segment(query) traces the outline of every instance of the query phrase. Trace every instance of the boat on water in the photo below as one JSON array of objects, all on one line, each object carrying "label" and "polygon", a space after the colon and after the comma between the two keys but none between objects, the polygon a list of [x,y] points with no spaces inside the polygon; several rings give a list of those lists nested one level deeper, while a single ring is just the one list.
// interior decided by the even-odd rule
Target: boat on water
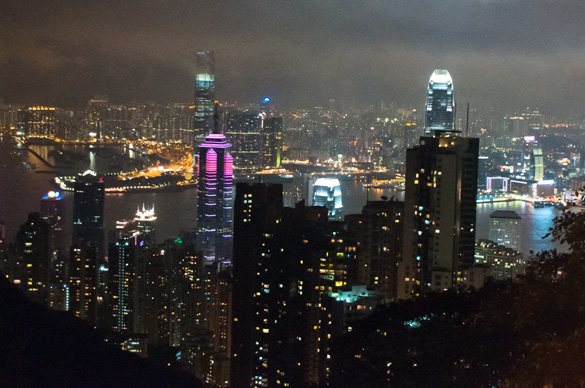
[{"label": "boat on water", "polygon": [[364,183],[361,185],[365,188],[378,188],[382,189],[385,188],[389,188],[401,191],[404,190],[404,181],[400,180],[392,180],[386,179],[384,180],[374,179],[370,182]]}]

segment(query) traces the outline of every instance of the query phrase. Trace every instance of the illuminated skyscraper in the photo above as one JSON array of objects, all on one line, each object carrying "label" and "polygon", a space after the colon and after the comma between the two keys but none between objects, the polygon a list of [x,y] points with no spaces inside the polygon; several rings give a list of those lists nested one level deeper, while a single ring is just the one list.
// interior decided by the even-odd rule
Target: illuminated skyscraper
[{"label": "illuminated skyscraper", "polygon": [[339,221],[343,220],[343,214],[342,195],[339,180],[334,178],[320,178],[315,181],[313,199],[313,206],[325,206],[328,210],[328,219]]},{"label": "illuminated skyscraper", "polygon": [[233,158],[230,153],[231,145],[226,138],[217,128],[217,112],[215,118],[215,130],[205,138],[204,142],[199,146],[199,152],[197,198],[197,249],[203,253],[205,265],[220,264],[222,267],[231,265],[232,253],[233,225]]},{"label": "illuminated skyscraper", "polygon": [[197,72],[195,82],[195,106],[193,139],[183,139],[190,143],[194,141],[196,146],[204,140],[205,136],[212,132],[214,125],[215,78],[214,53],[211,51],[202,51],[197,53]]},{"label": "illuminated skyscraper", "polygon": [[152,264],[156,245],[154,224],[157,218],[155,214],[154,207],[147,209],[143,204],[142,209],[138,208],[134,220],[135,229],[138,233],[136,236],[136,254],[135,269],[136,275],[134,283],[135,285],[135,295],[137,295],[134,302],[134,332],[139,333],[143,333],[147,332],[147,300],[143,296],[147,294],[147,273]]},{"label": "illuminated skyscraper", "polygon": [[109,282],[108,292],[111,317],[111,328],[115,331],[122,333],[128,333],[132,332],[134,327],[135,311],[134,307],[135,303],[135,284],[136,243],[139,232],[133,229],[134,226],[125,221],[116,221],[116,229],[112,233],[109,246]]},{"label": "illuminated skyscraper", "polygon": [[525,178],[541,181],[544,177],[544,161],[543,152],[538,140],[535,136],[525,136],[523,143],[523,170]]},{"label": "illuminated skyscraper", "polygon": [[437,69],[433,73],[429,81],[426,103],[425,130],[425,136],[433,136],[438,131],[454,131],[454,111],[455,109],[453,91],[453,83],[449,72],[446,70]]},{"label": "illuminated skyscraper", "polygon": [[154,249],[156,243],[155,236],[154,223],[157,218],[154,209],[154,205],[151,209],[147,209],[143,204],[141,211],[139,207],[133,221],[136,225],[137,230],[140,232],[140,238],[139,245],[142,250]]}]

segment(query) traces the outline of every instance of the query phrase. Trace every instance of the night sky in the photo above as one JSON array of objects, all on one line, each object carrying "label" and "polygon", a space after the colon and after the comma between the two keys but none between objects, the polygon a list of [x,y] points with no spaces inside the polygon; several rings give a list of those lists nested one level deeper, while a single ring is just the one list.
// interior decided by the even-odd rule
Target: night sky
[{"label": "night sky", "polygon": [[394,101],[403,106],[423,105],[425,86],[434,68],[447,68],[453,76],[457,102],[502,107],[540,106],[545,112],[582,111],[585,106],[585,0],[354,0],[213,0],[208,1],[116,0],[85,1],[81,0],[40,1],[4,0],[0,9],[0,97],[7,103],[46,104],[75,107],[83,106],[94,94],[108,94],[111,102],[130,103],[135,101],[188,102],[193,101],[193,78],[196,52],[201,49],[214,50],[216,55],[218,95],[222,100],[249,102],[269,95],[281,106],[309,106],[326,103],[332,97],[343,103]]}]

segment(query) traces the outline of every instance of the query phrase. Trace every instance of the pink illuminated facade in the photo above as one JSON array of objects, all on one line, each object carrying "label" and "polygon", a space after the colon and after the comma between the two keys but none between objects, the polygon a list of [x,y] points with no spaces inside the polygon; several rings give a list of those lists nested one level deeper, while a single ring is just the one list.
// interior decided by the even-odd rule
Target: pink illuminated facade
[{"label": "pink illuminated facade", "polygon": [[206,264],[218,264],[222,267],[230,266],[232,258],[234,188],[233,181],[233,158],[230,152],[230,145],[223,134],[213,133],[208,135],[199,147],[199,152],[197,198],[197,235],[198,249],[203,253]]}]

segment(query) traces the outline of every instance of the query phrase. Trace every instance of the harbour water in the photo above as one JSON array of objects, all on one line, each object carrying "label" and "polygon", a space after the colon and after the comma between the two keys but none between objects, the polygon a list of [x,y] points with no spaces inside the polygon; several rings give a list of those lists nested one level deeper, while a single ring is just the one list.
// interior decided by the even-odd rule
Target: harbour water
[{"label": "harbour water", "polygon": [[[40,162],[37,157],[26,151],[15,151],[12,144],[5,138],[0,140],[0,220],[5,222],[7,240],[12,241],[19,226],[26,221],[28,213],[40,210],[40,199],[49,191],[58,188],[52,183],[57,171]],[[154,205],[157,217],[156,226],[156,238],[159,243],[169,237],[177,236],[180,230],[194,230],[196,217],[196,190],[192,188],[179,191],[144,192],[106,195],[104,214],[105,232],[114,228],[116,220],[131,219],[140,205],[150,206]],[[489,214],[496,210],[515,210],[522,218],[522,251],[526,257],[531,250],[538,251],[552,248],[556,246],[550,239],[541,239],[552,225],[553,218],[560,214],[560,210],[552,207],[536,208],[525,202],[516,201],[504,203],[482,204],[477,207],[477,238],[487,238],[489,234]],[[403,200],[403,192],[386,189],[370,189],[369,193],[362,187],[363,181],[341,180],[341,185],[344,208],[344,214],[360,213],[368,198],[373,201],[384,196],[390,199],[393,195],[399,200]],[[59,174],[73,174],[91,167],[106,173],[111,166],[98,154],[82,160],[77,160],[67,169],[59,168]],[[51,163],[55,162],[49,154],[52,146],[32,146],[36,152]],[[72,193],[64,193],[68,211],[67,231],[70,235]],[[37,168],[29,168],[22,162],[33,163]],[[86,152],[90,154],[88,150],[79,149],[80,153]]]}]

